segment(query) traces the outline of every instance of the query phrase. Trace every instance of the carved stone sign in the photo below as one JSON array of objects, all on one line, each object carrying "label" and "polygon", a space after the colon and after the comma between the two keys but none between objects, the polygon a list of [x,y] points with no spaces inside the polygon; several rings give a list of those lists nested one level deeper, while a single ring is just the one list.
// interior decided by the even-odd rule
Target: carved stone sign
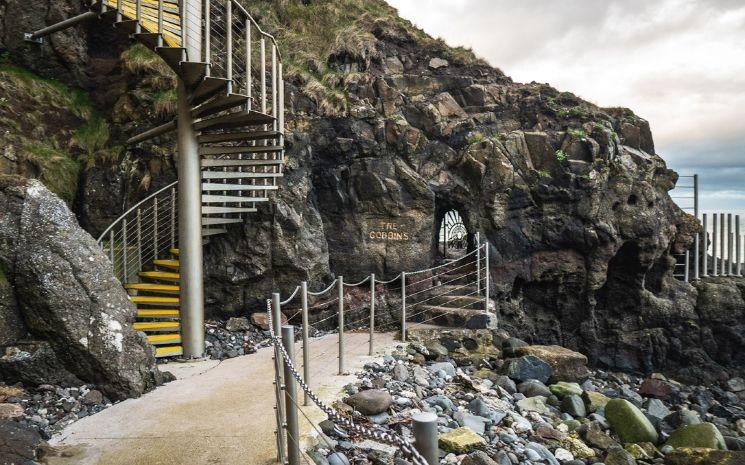
[{"label": "carved stone sign", "polygon": [[367,239],[375,241],[390,241],[397,242],[408,241],[412,239],[412,234],[413,230],[411,221],[407,219],[395,218],[388,218],[384,219],[371,219],[366,222],[366,233]]}]

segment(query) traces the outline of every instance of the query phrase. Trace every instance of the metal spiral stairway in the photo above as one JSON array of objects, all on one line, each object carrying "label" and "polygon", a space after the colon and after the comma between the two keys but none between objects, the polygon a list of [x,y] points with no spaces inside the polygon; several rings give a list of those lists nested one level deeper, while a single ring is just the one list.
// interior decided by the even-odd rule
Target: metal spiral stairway
[{"label": "metal spiral stairway", "polygon": [[[269,201],[269,193],[277,189],[284,162],[284,102],[281,59],[274,38],[263,31],[243,7],[234,0],[104,0],[92,2],[90,12],[26,36],[32,41],[80,21],[96,18],[108,22],[118,30],[155,51],[177,74],[188,95],[188,104],[199,147],[202,180],[201,189],[202,241],[227,232],[227,225],[244,222],[244,215],[256,211],[257,204]],[[181,355],[179,251],[177,241],[176,187],[175,183],[143,200],[116,220],[98,239],[108,255],[118,276],[138,309],[135,329],[144,331],[159,357]],[[178,121],[174,120],[127,140],[129,144],[136,144],[177,129]],[[200,25],[183,21],[185,8],[199,8]],[[186,46],[191,34],[198,39],[198,56],[189,56]]]}]

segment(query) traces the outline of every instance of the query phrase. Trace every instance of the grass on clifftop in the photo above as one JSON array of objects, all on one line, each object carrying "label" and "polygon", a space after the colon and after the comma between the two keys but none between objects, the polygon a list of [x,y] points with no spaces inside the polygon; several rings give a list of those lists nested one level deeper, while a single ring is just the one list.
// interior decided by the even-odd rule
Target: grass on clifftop
[{"label": "grass on clifftop", "polygon": [[71,89],[56,80],[40,77],[25,69],[13,65],[0,58],[0,142],[7,158],[16,161],[16,173],[28,177],[38,178],[52,191],[69,203],[74,199],[81,169],[103,161],[110,161],[118,155],[118,149],[107,147],[110,133],[108,124],[96,111],[88,95],[82,91]]},{"label": "grass on clifftop", "polygon": [[377,40],[372,32],[377,28],[393,31],[398,35],[406,34],[426,47],[431,47],[453,63],[471,63],[479,61],[471,51],[464,48],[449,47],[441,39],[433,39],[408,21],[398,16],[397,11],[382,0],[264,0],[255,2],[243,2],[262,27],[277,38],[283,57],[287,77],[300,86],[301,90],[315,100],[323,114],[339,117],[347,112],[348,104],[345,90],[348,83],[366,70],[342,70],[329,66],[335,57],[351,57],[354,61],[365,63],[378,58]]}]

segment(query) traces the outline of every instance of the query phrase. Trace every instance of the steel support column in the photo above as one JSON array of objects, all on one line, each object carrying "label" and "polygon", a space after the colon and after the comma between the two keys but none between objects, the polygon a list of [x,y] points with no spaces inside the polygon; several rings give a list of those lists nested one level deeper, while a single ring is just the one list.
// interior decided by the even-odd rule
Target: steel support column
[{"label": "steel support column", "polygon": [[186,358],[202,358],[204,351],[204,305],[201,209],[201,179],[199,149],[186,89],[182,81],[178,83],[178,161],[177,165],[179,181],[178,188],[178,225],[180,272],[180,304],[183,353]]}]

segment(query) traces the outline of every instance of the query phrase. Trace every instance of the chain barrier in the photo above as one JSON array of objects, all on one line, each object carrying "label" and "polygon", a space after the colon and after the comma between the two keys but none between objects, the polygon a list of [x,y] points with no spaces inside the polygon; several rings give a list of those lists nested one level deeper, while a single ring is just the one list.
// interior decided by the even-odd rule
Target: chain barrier
[{"label": "chain barrier", "polygon": [[284,365],[289,368],[293,377],[307,396],[335,423],[359,435],[375,441],[399,448],[406,458],[411,459],[414,465],[429,465],[424,458],[409,441],[393,433],[371,429],[358,425],[335,409],[322,402],[318,397],[307,385],[298,372],[280,339],[275,333],[272,312],[272,301],[267,299],[267,313],[271,340],[275,348],[279,351]]}]

